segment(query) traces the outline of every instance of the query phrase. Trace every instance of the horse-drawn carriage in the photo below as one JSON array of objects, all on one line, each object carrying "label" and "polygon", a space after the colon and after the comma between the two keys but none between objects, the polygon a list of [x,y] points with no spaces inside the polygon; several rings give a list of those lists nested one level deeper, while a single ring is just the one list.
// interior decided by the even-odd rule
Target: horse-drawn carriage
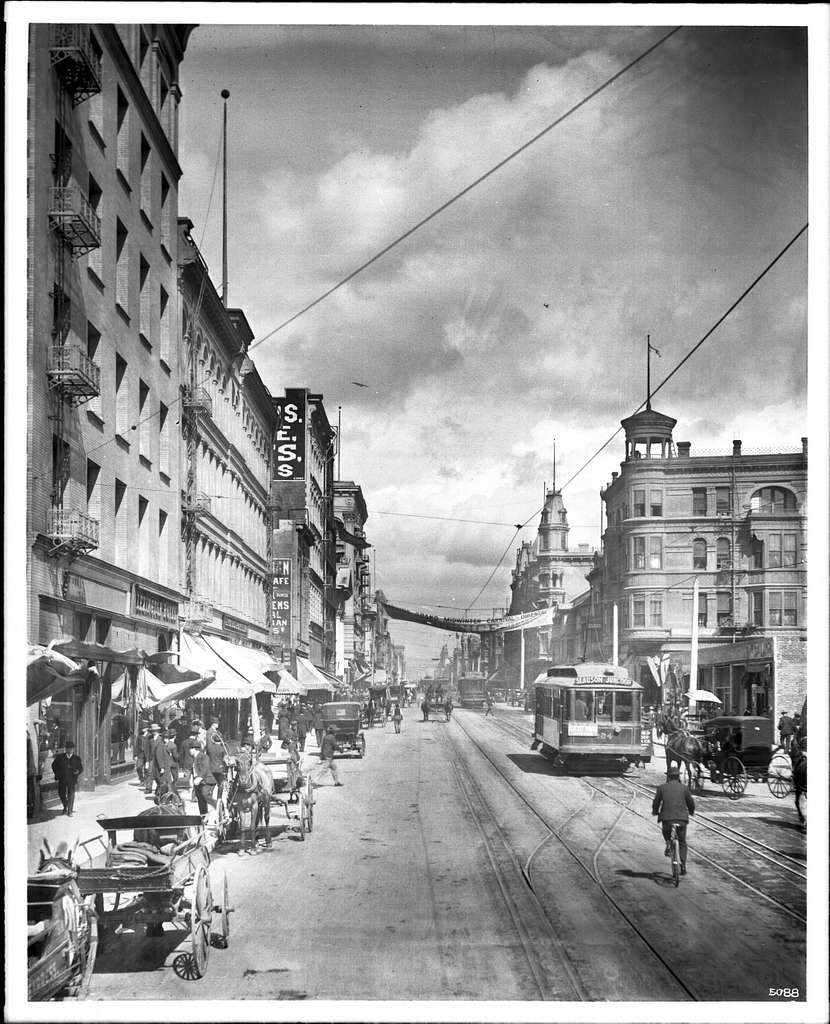
[{"label": "horse-drawn carriage", "polygon": [[667,736],[665,745],[667,765],[676,762],[683,765],[688,785],[701,789],[704,769],[708,771],[710,780],[721,787],[726,795],[732,799],[738,799],[745,790],[749,780],[766,783],[773,796],[782,799],[792,792],[792,767],[789,756],[783,749],[773,744],[773,727],[770,719],[756,716],[719,716],[702,722],[699,731],[677,730]]},{"label": "horse-drawn carriage", "polygon": [[77,884],[78,869],[75,863],[75,850],[70,851],[62,845],[53,853],[44,839],[44,850],[41,854],[38,872],[28,878],[27,895],[27,933],[28,1001],[41,1001],[69,997],[83,997],[93,970],[98,942],[98,927],[92,897],[84,897]]},{"label": "horse-drawn carriage", "polygon": [[[192,954],[185,973],[190,977],[201,978],[206,973],[214,912],[219,916],[219,932],[214,944],[227,947],[230,907],[227,877],[223,877],[220,901],[215,901],[209,872],[210,858],[203,821],[199,815],[163,814],[151,817],[145,812],[138,815],[97,819],[108,837],[103,853],[78,869],[77,886],[82,896],[92,896],[98,920],[99,948],[107,934],[114,934],[116,926],[128,923],[144,925],[147,937],[162,936],[164,922],[183,924],[191,930]],[[118,841],[118,833],[131,833],[130,838]]]},{"label": "horse-drawn carriage", "polygon": [[369,699],[368,703],[372,710],[368,716],[366,723],[370,728],[377,724],[385,727],[392,711],[392,703],[389,689],[385,686],[381,687],[376,687],[370,686],[368,691],[369,695]]},{"label": "horse-drawn carriage", "polygon": [[365,754],[366,746],[365,736],[361,727],[361,705],[356,702],[330,702],[322,705],[321,712],[325,731],[333,726],[335,741],[338,752],[355,751],[361,759]]}]

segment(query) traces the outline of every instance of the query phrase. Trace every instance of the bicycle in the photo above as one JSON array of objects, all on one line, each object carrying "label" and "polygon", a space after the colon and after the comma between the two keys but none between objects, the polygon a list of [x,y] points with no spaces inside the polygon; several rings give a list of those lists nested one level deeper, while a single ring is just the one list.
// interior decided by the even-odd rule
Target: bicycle
[{"label": "bicycle", "polygon": [[681,872],[681,863],[679,845],[679,840],[677,830],[677,822],[672,822],[669,840],[669,844],[671,852],[671,862],[673,883],[675,887],[679,887]]}]

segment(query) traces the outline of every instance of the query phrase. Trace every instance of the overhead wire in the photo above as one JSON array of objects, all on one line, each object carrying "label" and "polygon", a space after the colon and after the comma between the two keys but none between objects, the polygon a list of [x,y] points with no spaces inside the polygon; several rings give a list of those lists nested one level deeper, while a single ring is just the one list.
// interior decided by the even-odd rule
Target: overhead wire
[{"label": "overhead wire", "polygon": [[248,347],[249,352],[295,321],[353,279],[389,252],[498,171],[560,124],[643,60],[684,27],[678,26],[671,30],[536,134],[403,233],[366,261],[318,297]]}]

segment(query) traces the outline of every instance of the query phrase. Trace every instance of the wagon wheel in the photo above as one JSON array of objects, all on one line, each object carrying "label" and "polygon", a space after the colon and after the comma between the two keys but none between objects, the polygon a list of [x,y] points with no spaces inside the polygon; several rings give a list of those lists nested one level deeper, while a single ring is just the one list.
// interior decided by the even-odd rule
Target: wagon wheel
[{"label": "wagon wheel", "polygon": [[229,939],[230,925],[230,921],[229,916],[233,909],[230,905],[229,896],[229,888],[227,874],[224,874],[222,885],[222,903],[215,908],[218,911],[220,923],[219,939],[221,948],[227,948]]},{"label": "wagon wheel", "polygon": [[729,756],[724,763],[722,783],[723,790],[730,799],[738,799],[743,793],[747,785],[747,772],[739,757]]},{"label": "wagon wheel", "polygon": [[300,792],[300,811],[301,831],[304,839],[304,833],[311,833],[313,828],[313,808],[314,800],[313,789],[310,778],[306,782],[304,790]]},{"label": "wagon wheel", "polygon": [[305,817],[306,813],[305,808],[305,795],[299,791],[297,792],[298,806],[298,813],[297,817],[300,823],[299,836],[301,841],[305,841]]},{"label": "wagon wheel", "polygon": [[224,788],[219,793],[216,806],[216,819],[217,841],[219,843],[224,842],[228,835],[230,822],[229,808],[226,802]]},{"label": "wagon wheel", "polygon": [[767,784],[770,791],[775,798],[783,799],[793,791],[792,776],[792,767],[789,757],[781,751],[773,756],[768,767]]},{"label": "wagon wheel", "polygon": [[190,918],[192,946],[192,955],[195,978],[202,978],[206,972],[209,949],[212,912],[213,903],[208,873],[203,864],[197,870],[193,886],[193,892]]},{"label": "wagon wheel", "polygon": [[357,740],[356,745],[357,752],[359,757],[362,758],[365,756],[366,744],[365,736],[360,735]]}]

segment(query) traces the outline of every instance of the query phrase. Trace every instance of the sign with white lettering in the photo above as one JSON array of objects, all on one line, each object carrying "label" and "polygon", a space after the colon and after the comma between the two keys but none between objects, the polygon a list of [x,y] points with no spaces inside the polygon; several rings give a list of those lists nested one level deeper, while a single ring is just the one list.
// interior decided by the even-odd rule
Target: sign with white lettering
[{"label": "sign with white lettering", "polygon": [[302,389],[286,389],[284,398],[275,399],[278,424],[275,436],[275,475],[278,480],[303,480],[305,476],[306,404],[306,392]]},{"label": "sign with white lettering", "polygon": [[598,736],[598,727],[597,723],[591,722],[580,722],[570,721],[568,724],[568,732],[570,736]]},{"label": "sign with white lettering", "polygon": [[271,635],[273,644],[282,644],[284,649],[290,648],[291,642],[291,560],[287,558],[277,558],[272,561],[273,574],[272,579],[271,606]]}]

